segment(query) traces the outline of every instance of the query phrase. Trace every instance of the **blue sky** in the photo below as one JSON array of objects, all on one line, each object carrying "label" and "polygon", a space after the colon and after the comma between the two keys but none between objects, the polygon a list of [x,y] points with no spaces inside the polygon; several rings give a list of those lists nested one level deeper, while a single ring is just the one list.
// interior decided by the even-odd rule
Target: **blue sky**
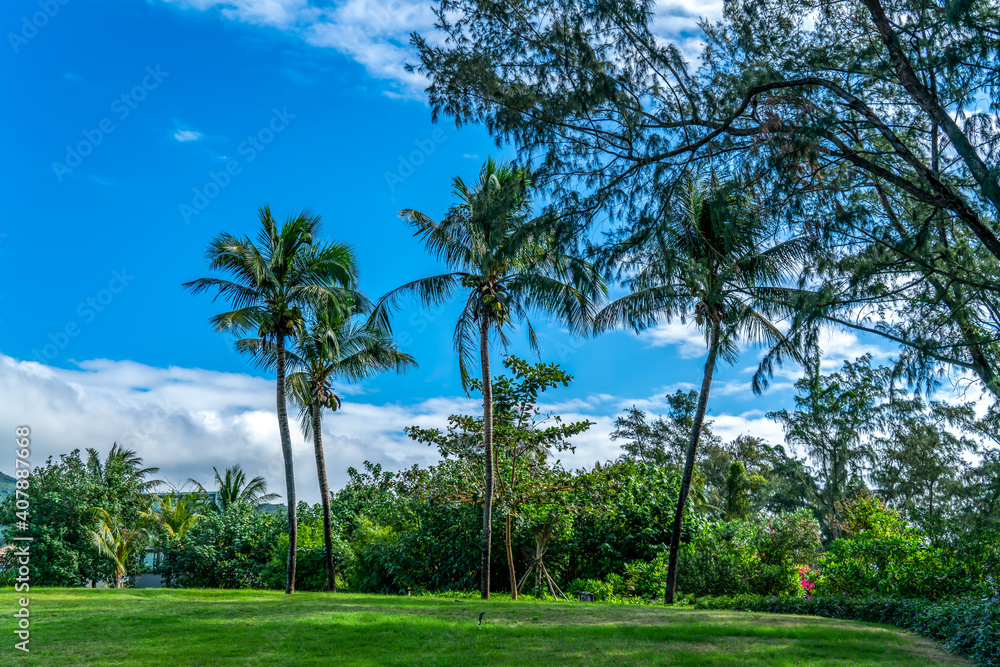
[{"label": "blue sky", "polygon": [[[512,149],[498,149],[482,128],[432,124],[418,78],[403,71],[409,30],[428,30],[431,19],[423,2],[396,3],[390,12],[357,0],[319,7],[305,0],[167,1],[115,0],[15,0],[0,6],[5,100],[0,108],[6,130],[2,136],[5,215],[0,224],[0,319],[0,412],[9,428],[28,422],[36,430],[36,458],[84,447],[108,448],[115,439],[133,447],[175,483],[238,461],[282,491],[271,384],[206,323],[223,305],[185,292],[180,283],[207,275],[203,249],[216,233],[253,234],[257,207],[267,202],[279,217],[308,209],[323,216],[326,237],[354,245],[365,291],[374,298],[403,282],[440,270],[396,216],[399,208],[415,208],[437,218],[448,208],[451,177],[473,178],[485,157],[513,158]],[[453,410],[476,411],[475,402],[462,398],[451,337],[455,308],[430,313],[414,308],[397,316],[395,327],[402,345],[421,365],[402,378],[387,376],[350,388],[344,412],[326,419],[328,453],[334,486],[345,481],[344,469],[367,458],[392,468],[433,460],[426,447],[408,442],[400,431],[407,424],[440,425]],[[571,339],[557,326],[542,325],[543,360],[558,362],[576,376],[576,384],[550,397],[564,414],[598,421],[570,462],[580,466],[617,455],[617,446],[607,440],[611,418],[633,402],[657,411],[667,390],[699,382],[705,354],[696,332],[676,322],[638,336],[623,331],[584,341]],[[778,441],[781,432],[762,413],[789,405],[796,368],[787,369],[769,394],[755,399],[747,389],[755,352],[734,367],[720,369],[710,407],[724,436],[754,432]],[[694,16],[718,12],[715,4],[690,4],[657,15],[662,32],[690,46]],[[887,347],[835,332],[827,340],[830,366],[869,350],[884,359]],[[296,460],[307,499],[314,493],[308,444],[297,442]],[[522,335],[513,351],[528,354]]]}]

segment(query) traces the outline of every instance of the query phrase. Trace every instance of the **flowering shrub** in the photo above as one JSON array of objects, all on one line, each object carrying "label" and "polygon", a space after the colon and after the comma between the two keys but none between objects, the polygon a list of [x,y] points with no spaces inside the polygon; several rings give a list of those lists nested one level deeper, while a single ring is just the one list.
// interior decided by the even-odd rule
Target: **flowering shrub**
[{"label": "flowering shrub", "polygon": [[799,582],[807,599],[811,599],[814,594],[816,583],[820,573],[818,569],[807,566],[802,566],[798,568],[799,578]]},{"label": "flowering shrub", "polygon": [[794,513],[786,513],[743,521],[720,522],[706,527],[682,548],[677,590],[691,595],[724,595],[744,593],[754,593],[770,595],[799,595],[802,589],[798,569],[799,564],[815,562],[820,544],[819,526],[811,514],[804,509]]}]

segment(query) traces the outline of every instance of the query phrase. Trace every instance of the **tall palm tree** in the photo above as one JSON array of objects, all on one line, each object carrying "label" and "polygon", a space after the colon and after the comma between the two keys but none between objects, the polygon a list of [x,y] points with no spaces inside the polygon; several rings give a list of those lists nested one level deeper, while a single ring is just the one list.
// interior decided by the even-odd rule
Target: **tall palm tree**
[{"label": "tall palm tree", "polygon": [[426,306],[446,303],[456,292],[464,295],[465,302],[453,333],[463,386],[468,389],[470,378],[468,370],[478,351],[483,393],[485,480],[481,558],[481,596],[488,599],[491,556],[491,516],[494,482],[492,391],[490,364],[490,337],[495,335],[504,347],[508,342],[506,329],[518,320],[526,321],[529,344],[537,350],[537,336],[527,314],[532,310],[559,315],[574,333],[587,334],[594,312],[592,299],[607,292],[603,281],[592,265],[575,254],[579,229],[554,215],[531,218],[530,181],[526,171],[508,163],[499,164],[490,159],[483,165],[477,182],[468,186],[460,177],[453,180],[456,202],[440,223],[415,210],[405,209],[400,214],[424,242],[426,250],[447,264],[449,272],[415,280],[391,291],[380,299],[373,317],[383,319],[407,298],[417,298]]},{"label": "tall palm tree", "polygon": [[[339,410],[342,401],[331,385],[335,379],[356,382],[390,370],[401,372],[417,364],[412,356],[397,349],[390,333],[371,319],[361,321],[356,317],[371,307],[362,296],[356,306],[340,304],[335,307],[317,310],[308,325],[299,331],[294,348],[287,351],[288,366],[296,371],[288,376],[289,397],[300,407],[299,418],[305,437],[313,440],[323,512],[327,591],[336,589],[333,559],[331,503],[322,438],[322,414],[324,409]],[[261,339],[240,341],[244,351],[254,355],[260,365],[271,365],[275,357],[273,346]],[[357,300],[360,295],[345,295],[341,298],[349,302]]]},{"label": "tall palm tree", "polygon": [[775,364],[780,364],[786,355],[801,359],[797,349],[773,323],[791,312],[784,304],[792,292],[781,285],[795,273],[808,249],[809,241],[802,237],[781,238],[746,194],[737,190],[739,184],[722,185],[714,180],[689,179],[655,220],[641,220],[631,228],[614,235],[605,250],[604,261],[616,267],[630,293],[608,304],[595,318],[596,332],[624,325],[640,332],[662,320],[692,320],[705,332],[708,354],[688,445],[671,537],[665,603],[673,604],[683,516],[717,358],[733,363],[738,357],[740,342],[768,345],[769,349],[752,381],[754,393],[762,392]]},{"label": "tall palm tree", "polygon": [[[224,511],[230,507],[245,504],[255,509],[279,497],[277,493],[267,493],[267,483],[264,477],[260,476],[249,479],[239,463],[227,468],[221,474],[213,465],[214,479],[218,489],[215,504],[219,510]],[[194,484],[201,493],[208,494],[207,490],[197,481],[189,478],[188,482]]]},{"label": "tall palm tree", "polygon": [[99,507],[91,509],[96,523],[95,529],[89,531],[88,535],[90,542],[100,554],[106,557],[111,561],[115,571],[115,587],[121,589],[124,585],[124,581],[129,561],[136,550],[142,549],[148,536],[148,532],[145,527],[128,527],[120,525],[107,511]]},{"label": "tall palm tree", "polygon": [[285,340],[301,329],[307,312],[331,300],[336,291],[354,288],[357,271],[352,249],[347,244],[319,244],[320,217],[305,213],[288,219],[281,225],[275,222],[268,207],[259,208],[259,228],[256,242],[224,233],[216,237],[210,244],[207,252],[210,268],[228,274],[231,279],[203,278],[183,284],[195,294],[216,289],[216,297],[226,297],[235,309],[216,315],[209,320],[217,330],[239,334],[256,331],[256,337],[270,340],[275,346],[276,393],[277,413],[286,484],[289,544],[286,566],[286,594],[294,592],[296,557],[297,514],[291,444],[287,415],[285,376]]},{"label": "tall palm tree", "polygon": [[361,322],[349,316],[344,317],[334,311],[321,311],[312,326],[298,339],[296,349],[296,366],[301,369],[288,377],[293,398],[300,407],[300,419],[305,437],[312,437],[313,441],[323,510],[326,573],[328,578],[327,589],[332,591],[336,588],[333,556],[330,496],[323,449],[321,420],[324,409],[337,410],[341,404],[340,398],[333,390],[332,383],[334,379],[356,382],[390,370],[400,373],[417,364],[412,356],[399,350],[388,332],[381,330],[370,320]]}]

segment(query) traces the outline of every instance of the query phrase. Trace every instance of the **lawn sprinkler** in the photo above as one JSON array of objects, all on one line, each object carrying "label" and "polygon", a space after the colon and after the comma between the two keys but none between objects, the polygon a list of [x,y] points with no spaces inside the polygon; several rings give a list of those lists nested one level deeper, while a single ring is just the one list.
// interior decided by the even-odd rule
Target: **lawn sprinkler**
[{"label": "lawn sprinkler", "polygon": [[479,614],[478,621],[478,627],[481,631],[483,617],[485,614],[485,612],[483,612]]}]

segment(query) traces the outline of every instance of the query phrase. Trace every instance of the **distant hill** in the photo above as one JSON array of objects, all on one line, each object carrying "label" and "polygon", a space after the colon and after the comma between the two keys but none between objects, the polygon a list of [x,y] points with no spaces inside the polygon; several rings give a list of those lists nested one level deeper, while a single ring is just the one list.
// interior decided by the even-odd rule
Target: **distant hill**
[{"label": "distant hill", "polygon": [[15,479],[1,472],[0,473],[0,499],[2,499],[14,492],[15,488]]}]

